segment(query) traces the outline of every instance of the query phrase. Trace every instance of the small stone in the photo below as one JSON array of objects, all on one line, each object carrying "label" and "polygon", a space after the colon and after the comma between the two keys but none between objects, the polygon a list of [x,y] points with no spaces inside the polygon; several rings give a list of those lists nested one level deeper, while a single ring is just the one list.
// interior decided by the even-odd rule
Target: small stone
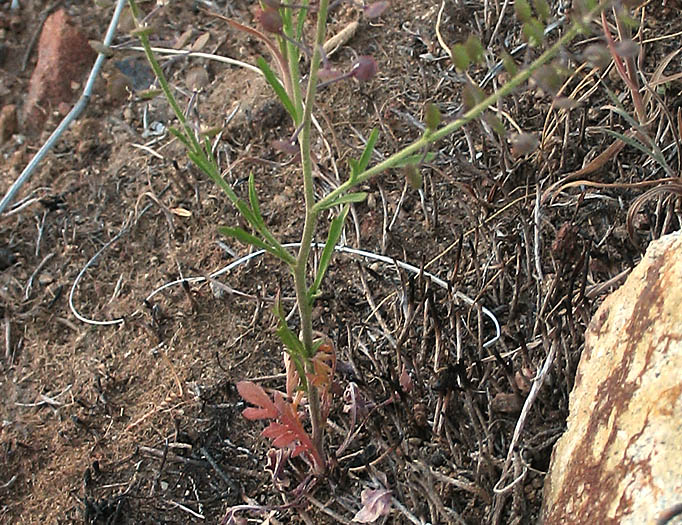
[{"label": "small stone", "polygon": [[116,70],[108,76],[106,89],[108,101],[113,105],[119,105],[127,99],[129,93],[130,83],[127,77],[117,70]]},{"label": "small stone", "polygon": [[195,91],[197,91],[209,85],[210,81],[208,73],[205,68],[201,66],[197,66],[189,70],[185,78],[185,82],[188,89]]},{"label": "small stone", "polygon": [[212,281],[210,283],[210,288],[213,295],[216,299],[222,299],[225,295],[225,291],[223,287],[219,286],[216,282]]},{"label": "small stone", "polygon": [[491,406],[494,411],[502,413],[514,414],[520,412],[523,404],[522,398],[514,393],[497,393],[491,402]]},{"label": "small stone", "polygon": [[10,139],[17,131],[17,115],[16,106],[12,104],[3,107],[0,111],[0,143],[3,143]]}]

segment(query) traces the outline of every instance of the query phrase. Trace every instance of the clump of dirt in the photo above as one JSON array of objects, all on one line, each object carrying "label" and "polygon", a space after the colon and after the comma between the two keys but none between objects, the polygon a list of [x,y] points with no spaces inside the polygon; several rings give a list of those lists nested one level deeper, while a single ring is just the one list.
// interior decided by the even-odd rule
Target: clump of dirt
[{"label": "clump of dirt", "polygon": [[[218,276],[210,276],[249,250],[217,234],[216,225],[241,223],[227,199],[188,162],[180,144],[168,133],[171,117],[164,100],[141,97],[143,69],[120,68],[121,61],[141,58],[128,36],[120,36],[83,118],[61,139],[0,225],[1,304],[0,391],[0,521],[7,523],[218,523],[228,507],[248,502],[283,504],[265,469],[268,446],[257,425],[243,420],[235,382],[249,378],[274,389],[283,387],[282,352],[270,306],[277,293],[291,309],[294,295],[287,270],[268,257],[256,257]],[[599,127],[622,130],[628,123],[601,109],[608,97],[583,70],[570,84],[595,86],[576,109],[556,111],[550,99],[522,89],[497,108],[505,123],[541,137],[541,149],[520,159],[512,157],[508,142],[479,121],[433,147],[434,159],[422,167],[423,188],[412,190],[399,169],[364,185],[369,198],[354,207],[343,244],[414,265],[415,271],[368,256],[338,253],[315,308],[315,328],[332,340],[338,353],[338,391],[353,389],[373,409],[352,425],[341,395],[334,401],[327,440],[334,466],[305,499],[284,493],[293,510],[271,515],[272,522],[335,523],[351,519],[360,506],[361,490],[382,479],[396,500],[391,516],[394,523],[529,523],[536,519],[552,447],[562,432],[586,324],[605,293],[618,284],[641,253],[626,237],[627,205],[643,190],[625,184],[661,178],[659,167],[629,147],[599,172],[600,181],[622,185],[567,189],[538,211],[537,194],[605,149],[610,140]],[[424,105],[434,101],[448,121],[461,114],[461,87],[470,79],[455,71],[442,44],[476,32],[486,44],[496,26],[499,7],[418,1],[395,3],[380,20],[363,21],[351,40],[331,57],[334,66],[346,67],[359,55],[374,55],[380,74],[369,83],[345,82],[324,88],[315,114],[322,133],[315,136],[316,188],[321,195],[346,178],[347,159],[357,157],[373,127],[381,131],[373,163],[421,136]],[[196,125],[215,129],[214,150],[223,174],[243,196],[249,172],[254,174],[265,218],[279,239],[296,243],[302,224],[302,197],[294,162],[272,148],[272,140],[288,139],[294,131],[260,78],[252,72],[204,58],[164,55],[160,62]],[[172,3],[149,10],[156,45],[170,48],[178,43],[252,63],[265,51],[258,42],[204,12]],[[36,58],[33,50],[23,71],[20,57],[39,30],[44,2],[27,1],[15,13],[3,2],[0,105],[20,108]],[[6,167],[0,190],[5,191],[60,118],[51,114],[42,136],[29,135],[20,125],[0,147]],[[676,41],[651,37],[676,33],[680,25],[653,5],[644,18],[648,76]],[[644,240],[678,228],[674,200],[663,198],[642,208],[637,224]],[[554,345],[559,349],[547,381],[528,416],[515,450],[507,454],[531,381]],[[112,8],[93,3],[67,8],[73,22],[93,40],[102,39]],[[519,26],[507,16],[497,30],[493,51],[521,43]],[[213,1],[210,8],[245,23],[253,23],[250,3]],[[345,3],[330,13],[332,33],[359,19]],[[674,115],[680,100],[679,86],[672,81],[660,97]],[[659,140],[667,156],[675,155],[672,126]],[[296,461],[286,472],[292,488],[305,478]],[[467,74],[478,83],[488,74],[488,66],[475,66]],[[536,51],[522,50],[515,55],[519,63],[532,59]],[[496,329],[489,316],[499,321],[502,336],[491,345]],[[575,44],[566,56],[577,56],[583,44]],[[679,71],[679,58],[672,59],[668,71]],[[448,281],[446,289],[426,273]],[[617,92],[624,87],[604,77]]]}]

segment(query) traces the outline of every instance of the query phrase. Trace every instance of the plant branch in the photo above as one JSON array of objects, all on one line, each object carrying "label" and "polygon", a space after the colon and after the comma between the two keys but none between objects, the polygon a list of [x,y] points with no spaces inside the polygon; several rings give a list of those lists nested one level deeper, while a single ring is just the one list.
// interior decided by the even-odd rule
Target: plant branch
[{"label": "plant branch", "polygon": [[[532,63],[526,68],[518,72],[514,77],[459,118],[437,130],[429,133],[399,151],[378,164],[364,171],[354,178],[348,180],[317,202],[313,210],[320,211],[336,200],[349,190],[375,176],[406,161],[409,157],[420,152],[426,146],[451,134],[482,115],[487,109],[509,94],[530,78],[532,74],[545,64],[559,52],[561,48],[574,38],[581,30],[582,23],[575,22],[558,41],[544,52]],[[591,19],[604,6],[596,6],[585,15],[583,21]]]}]

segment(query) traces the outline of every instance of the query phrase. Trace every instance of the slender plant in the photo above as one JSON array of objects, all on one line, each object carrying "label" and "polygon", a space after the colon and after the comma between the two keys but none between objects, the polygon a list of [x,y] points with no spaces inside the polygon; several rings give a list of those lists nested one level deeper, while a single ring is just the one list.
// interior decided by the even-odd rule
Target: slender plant
[{"label": "slender plant", "polygon": [[[411,184],[420,185],[419,164],[426,159],[429,146],[482,116],[497,132],[501,125],[487,110],[531,78],[539,75],[566,44],[582,31],[601,8],[595,0],[588,0],[574,13],[572,22],[561,37],[524,68],[518,70],[511,57],[505,57],[504,64],[512,79],[489,95],[474,86],[468,86],[463,95],[465,110],[461,116],[444,125],[436,106],[427,106],[425,113],[425,131],[419,139],[379,163],[371,165],[373,149],[378,138],[378,131],[373,129],[359,158],[350,161],[347,180],[321,198],[315,198],[311,153],[312,117],[318,91],[330,83],[352,78],[360,82],[370,80],[378,69],[373,57],[361,56],[344,73],[331,69],[324,51],[329,0],[300,0],[300,5],[283,4],[276,0],[261,0],[258,30],[228,19],[233,27],[251,34],[265,43],[276,66],[276,73],[262,57],[257,63],[265,78],[291,118],[295,131],[290,139],[280,142],[280,148],[291,150],[294,146],[300,154],[300,169],[304,202],[304,222],[297,253],[292,252],[277,239],[263,219],[252,173],[249,178],[247,197],[242,199],[222,176],[218,164],[212,155],[209,141],[189,125],[151,49],[148,28],[143,25],[135,0],[128,0],[138,27],[134,33],[140,40],[162,91],[176,116],[179,126],[170,130],[185,146],[192,162],[221,188],[246,221],[250,230],[229,226],[219,227],[220,232],[272,255],[289,268],[295,288],[300,326],[298,335],[287,324],[281,304],[277,300],[274,311],[279,321],[277,334],[286,348],[287,392],[270,394],[253,382],[243,381],[237,384],[240,395],[253,406],[244,411],[245,418],[271,420],[263,435],[271,439],[274,447],[287,451],[288,457],[300,456],[310,465],[314,476],[322,476],[328,467],[325,445],[325,426],[331,403],[331,388],[336,362],[335,350],[328,340],[314,337],[312,308],[320,290],[351,205],[364,200],[367,194],[356,189],[363,183],[392,168],[404,168]],[[549,9],[545,0],[534,0],[532,8],[526,0],[517,0],[517,17],[523,22],[523,32],[531,45],[542,44],[544,24],[549,16]],[[478,39],[471,39],[452,47],[451,56],[457,68],[463,70],[483,58],[485,51]],[[331,209],[336,210],[317,266],[310,271],[311,252],[321,213]],[[316,13],[316,27],[313,42],[306,44],[303,38],[304,24],[310,12]],[[384,1],[361,5],[366,17],[380,16],[389,3]],[[303,53],[310,59],[306,82],[299,68]],[[303,414],[304,407],[308,414],[310,433],[306,431]]]}]

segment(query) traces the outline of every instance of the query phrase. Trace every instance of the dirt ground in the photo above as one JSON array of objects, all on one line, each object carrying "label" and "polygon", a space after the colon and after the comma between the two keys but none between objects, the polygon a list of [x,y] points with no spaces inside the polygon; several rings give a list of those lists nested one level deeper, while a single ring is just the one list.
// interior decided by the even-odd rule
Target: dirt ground
[{"label": "dirt ground", "polygon": [[[650,239],[681,227],[676,200],[665,193],[648,200],[633,216],[639,247],[627,239],[627,212],[634,200],[667,174],[650,157],[630,146],[586,178],[602,185],[571,187],[537,207],[538,193],[597,156],[614,140],[603,129],[627,132],[629,122],[607,109],[606,85],[633,109],[622,82],[613,72],[599,76],[582,67],[566,84],[579,103],[569,109],[551,109],[551,99],[525,87],[503,101],[498,114],[507,127],[537,134],[541,148],[515,158],[509,144],[479,122],[433,147],[434,159],[422,169],[423,190],[410,189],[401,170],[388,173],[366,185],[370,199],[355,206],[342,243],[421,267],[451,284],[448,291],[428,278],[367,257],[337,254],[315,311],[315,328],[332,339],[339,355],[338,391],[354,383],[368,402],[381,403],[400,391],[400,400],[372,411],[351,443],[307,497],[276,491],[265,468],[268,443],[259,436],[263,424],[245,422],[235,382],[249,378],[269,387],[283,388],[282,351],[270,305],[278,290],[290,308],[294,294],[287,270],[268,257],[256,257],[215,278],[206,278],[249,252],[245,246],[217,234],[216,226],[240,223],[227,198],[190,165],[177,141],[167,131],[171,115],[162,99],[147,100],[137,90],[151,79],[134,40],[123,34],[107,62],[88,109],[51,152],[15,202],[25,206],[0,218],[2,337],[0,361],[0,522],[8,524],[125,524],[219,523],[230,506],[252,502],[292,507],[270,515],[270,523],[348,523],[360,507],[360,491],[381,479],[394,497],[393,511],[382,523],[531,523],[537,520],[551,448],[564,430],[568,400],[588,321],[604,296],[622,281]],[[314,137],[320,195],[346,177],[347,159],[357,156],[372,128],[381,130],[375,161],[420,137],[424,104],[437,103],[448,121],[459,114],[465,76],[456,72],[439,41],[454,43],[474,32],[487,44],[499,18],[501,2],[395,1],[379,20],[361,20],[356,34],[331,59],[342,68],[360,54],[376,57],[379,75],[369,83],[344,82],[323,90],[315,115],[324,134]],[[224,176],[244,195],[247,175],[253,171],[266,220],[280,238],[295,243],[302,225],[302,197],[294,162],[270,146],[294,131],[256,73],[209,59],[178,56],[161,60],[180,100],[186,105],[195,90],[193,119],[220,130],[214,146]],[[254,24],[251,1],[170,2],[151,13],[155,46],[189,48],[252,63],[266,52],[258,41],[227,26],[207,10]],[[20,63],[52,2],[27,0],[12,14],[7,1],[0,3],[3,24],[0,105],[21,105],[36,58],[34,49],[23,71]],[[665,56],[678,49],[682,23],[677,5],[656,0],[636,10],[644,42],[643,74],[650,79]],[[679,175],[680,82],[673,80],[657,86],[649,130],[675,173]],[[60,119],[53,114],[42,135],[16,134],[1,146],[3,194]],[[105,2],[61,2],[74,22],[92,40],[102,39],[114,8]],[[527,416],[520,437],[507,462],[510,443],[533,377],[554,345],[556,353],[549,376]],[[351,425],[340,395],[333,405],[326,444],[331,453],[343,442]],[[511,51],[523,42],[518,24],[508,11],[489,49]],[[359,19],[357,10],[344,3],[331,11],[330,35]],[[411,392],[402,391],[395,359],[398,343],[412,382]],[[593,37],[588,35],[565,51],[563,59],[572,66]],[[470,68],[471,79],[481,84],[496,61],[492,54],[489,65]],[[489,308],[501,324],[501,339],[486,346],[496,331],[480,307]],[[305,475],[295,461],[287,469],[293,487]],[[682,71],[679,55],[664,69],[667,76]],[[538,54],[524,49],[513,55],[520,64]],[[503,80],[499,75],[486,81],[487,92]],[[455,291],[476,301],[473,307],[457,297]],[[176,280],[199,277],[183,287]]]}]

